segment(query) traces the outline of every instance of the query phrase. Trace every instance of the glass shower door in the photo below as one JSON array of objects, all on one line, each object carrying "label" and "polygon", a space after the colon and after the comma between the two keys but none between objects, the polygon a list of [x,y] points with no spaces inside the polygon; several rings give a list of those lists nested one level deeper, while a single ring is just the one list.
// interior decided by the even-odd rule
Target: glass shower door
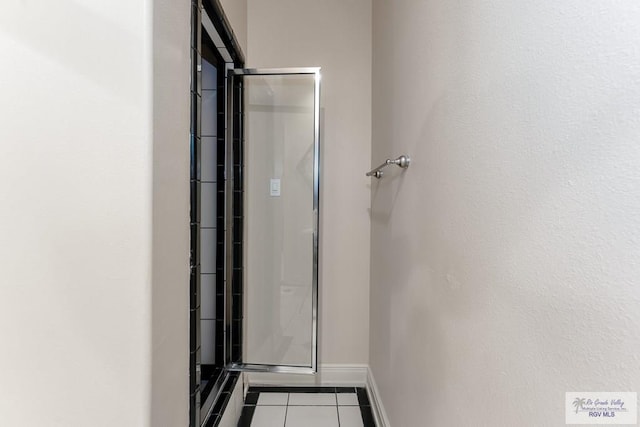
[{"label": "glass shower door", "polygon": [[242,88],[241,98],[243,105],[243,122],[238,116],[231,127],[243,125],[244,141],[241,145],[244,159],[241,172],[243,183],[243,286],[244,290],[242,360],[231,365],[231,369],[256,371],[313,373],[317,370],[318,280],[319,117],[319,92],[320,76],[318,68],[264,70],[254,69],[231,70],[229,78],[241,80],[241,84],[230,85]]}]

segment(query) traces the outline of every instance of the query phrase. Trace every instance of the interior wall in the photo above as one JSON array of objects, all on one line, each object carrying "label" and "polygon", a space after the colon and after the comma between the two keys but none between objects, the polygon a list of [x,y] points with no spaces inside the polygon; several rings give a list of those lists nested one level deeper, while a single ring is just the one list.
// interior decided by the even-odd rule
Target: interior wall
[{"label": "interior wall", "polygon": [[[11,1],[0,2],[0,49],[5,66],[0,67],[0,338],[0,426],[114,426],[187,425],[188,332],[188,55],[189,6],[174,6],[167,1],[118,0],[107,3],[96,1],[73,2]],[[187,176],[180,184],[170,180]],[[160,418],[154,411],[166,411]]]},{"label": "interior wall", "polygon": [[250,0],[248,4],[248,37],[247,66],[252,67],[285,67],[322,66],[321,113],[321,211],[320,238],[321,242],[320,263],[320,348],[319,363],[324,364],[349,364],[368,363],[369,311],[368,296],[369,288],[369,227],[368,210],[370,203],[369,179],[364,176],[370,165],[371,100],[371,4],[369,0],[334,0],[319,2],[311,0],[274,0],[269,2]]},{"label": "interior wall", "polygon": [[634,1],[603,2],[595,0],[519,2],[466,2],[402,0],[373,0],[373,162],[405,153],[412,157],[411,167],[402,175],[397,168],[372,187],[371,238],[371,366],[392,426],[417,426],[502,425],[564,425],[566,391],[638,391],[640,387],[640,309],[640,197],[640,79],[640,5]]},{"label": "interior wall", "polygon": [[152,270],[151,307],[152,311],[151,340],[151,389],[150,426],[157,427],[187,426],[189,418],[189,339],[190,215],[190,154],[189,145],[190,123],[190,1],[153,0],[153,27],[152,50],[153,69],[152,82],[153,121],[152,128],[153,148],[152,204]]},{"label": "interior wall", "polygon": [[248,0],[219,0],[230,23],[235,36],[244,54],[246,55],[248,46],[247,34],[248,6]]},{"label": "interior wall", "polygon": [[151,263],[151,220],[152,200],[150,46],[150,13],[146,1],[119,0],[114,2],[28,2],[8,1],[0,3],[0,48],[5,66],[0,67],[0,199],[0,277],[0,334],[3,343],[0,352],[0,424],[19,426],[86,426],[89,419],[96,426],[145,426],[149,424],[150,395]]}]

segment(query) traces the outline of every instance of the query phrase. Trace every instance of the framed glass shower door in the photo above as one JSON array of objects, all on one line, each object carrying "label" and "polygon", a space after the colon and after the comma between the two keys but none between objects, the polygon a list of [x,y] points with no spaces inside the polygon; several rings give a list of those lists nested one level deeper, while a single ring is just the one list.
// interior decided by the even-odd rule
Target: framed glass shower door
[{"label": "framed glass shower door", "polygon": [[242,220],[226,221],[231,234],[242,237],[242,254],[231,254],[242,259],[243,296],[242,347],[241,359],[229,364],[229,370],[276,372],[315,373],[317,369],[318,337],[318,236],[319,214],[319,117],[320,68],[293,68],[289,69],[237,69],[229,71],[230,87],[237,92],[229,97],[231,103],[241,103],[242,107],[230,105],[230,110],[241,114],[232,114],[229,130],[233,136],[244,135],[241,141],[234,141],[229,157],[237,159],[242,155],[242,161],[233,161],[232,179],[228,180],[236,196],[228,213],[237,220],[238,204],[242,204]]}]

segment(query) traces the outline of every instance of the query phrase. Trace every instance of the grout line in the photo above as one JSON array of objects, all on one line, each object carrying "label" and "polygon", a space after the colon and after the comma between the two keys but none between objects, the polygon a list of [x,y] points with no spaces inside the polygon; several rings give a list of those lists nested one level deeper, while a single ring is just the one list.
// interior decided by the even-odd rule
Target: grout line
[{"label": "grout line", "polygon": [[338,422],[338,427],[340,427],[341,423],[340,422],[339,408],[337,396],[337,391],[335,395],[336,401],[336,410]]},{"label": "grout line", "polygon": [[289,397],[290,393],[287,393],[287,405],[285,407],[285,415],[283,427],[286,427],[286,422],[288,413],[288,409],[289,405],[288,406],[289,401]]}]

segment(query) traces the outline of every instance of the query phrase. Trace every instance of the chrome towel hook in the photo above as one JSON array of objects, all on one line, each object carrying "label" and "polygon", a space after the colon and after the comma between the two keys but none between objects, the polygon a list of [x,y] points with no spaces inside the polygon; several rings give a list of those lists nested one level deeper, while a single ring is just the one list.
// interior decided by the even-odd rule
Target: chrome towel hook
[{"label": "chrome towel hook", "polygon": [[376,168],[366,173],[366,176],[373,176],[379,180],[383,175],[382,169],[390,165],[396,165],[401,168],[406,169],[409,167],[411,160],[408,156],[402,155],[397,158],[393,160],[388,159],[382,164]]}]

